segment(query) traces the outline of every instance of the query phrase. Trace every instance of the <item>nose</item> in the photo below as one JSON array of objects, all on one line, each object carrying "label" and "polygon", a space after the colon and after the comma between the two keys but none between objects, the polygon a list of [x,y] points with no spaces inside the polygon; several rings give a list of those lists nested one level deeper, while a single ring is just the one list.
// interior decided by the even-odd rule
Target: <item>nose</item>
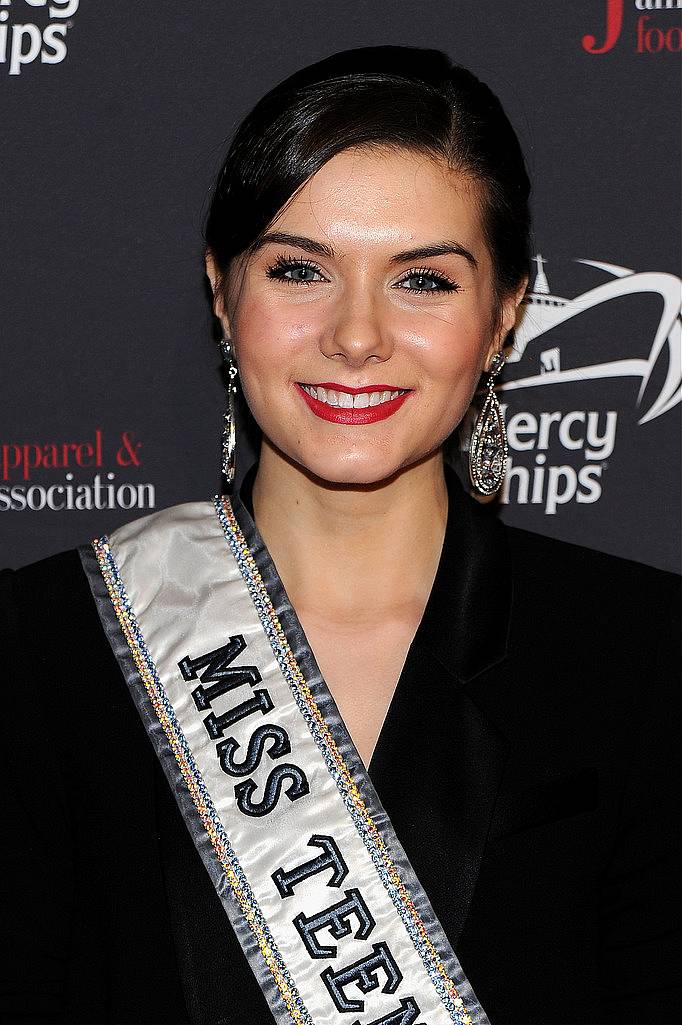
[{"label": "nose", "polygon": [[345,363],[352,368],[359,368],[369,361],[383,362],[389,358],[393,351],[393,347],[387,322],[382,316],[379,302],[363,290],[363,294],[357,294],[352,297],[346,294],[341,301],[335,317],[321,344],[321,350],[328,358]]}]

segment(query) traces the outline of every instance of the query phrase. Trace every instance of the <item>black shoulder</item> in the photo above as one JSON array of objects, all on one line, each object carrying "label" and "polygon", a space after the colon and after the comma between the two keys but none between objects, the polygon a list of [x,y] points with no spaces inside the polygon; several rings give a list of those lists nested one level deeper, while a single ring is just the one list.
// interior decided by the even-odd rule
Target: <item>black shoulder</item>
[{"label": "black shoulder", "polygon": [[544,661],[550,676],[563,666],[585,681],[600,681],[600,687],[609,680],[624,698],[628,682],[639,689],[645,681],[656,682],[656,689],[669,690],[679,671],[682,613],[682,579],[678,575],[615,556],[508,526],[506,530],[511,556],[513,588],[512,643],[526,658]]},{"label": "black shoulder", "polygon": [[74,548],[59,552],[16,569],[0,569],[0,580],[2,581],[3,595],[12,594],[43,594],[47,597],[52,596],[60,590],[78,590],[86,582],[78,549]]},{"label": "black shoulder", "polygon": [[98,627],[99,621],[88,582],[83,569],[77,548],[69,548],[54,555],[14,570],[6,569],[0,570],[0,605],[5,630],[12,630],[14,642],[43,650],[58,639],[62,646],[75,633],[95,631],[104,634]]},{"label": "black shoulder", "polygon": [[629,596],[658,600],[679,597],[682,592],[682,578],[677,574],[652,567],[632,560],[511,526],[506,526],[506,532],[517,577],[541,581],[545,589],[578,589],[584,593],[588,589],[597,593],[626,591]]},{"label": "black shoulder", "polygon": [[0,570],[0,622],[2,626],[1,650],[5,653],[4,670],[13,679],[15,692],[26,686],[26,693],[32,693],[38,680],[45,681],[41,686],[43,700],[51,702],[59,692],[63,698],[76,692],[87,677],[89,693],[99,690],[94,667],[111,666],[113,657],[77,548],[68,549],[19,568]]}]

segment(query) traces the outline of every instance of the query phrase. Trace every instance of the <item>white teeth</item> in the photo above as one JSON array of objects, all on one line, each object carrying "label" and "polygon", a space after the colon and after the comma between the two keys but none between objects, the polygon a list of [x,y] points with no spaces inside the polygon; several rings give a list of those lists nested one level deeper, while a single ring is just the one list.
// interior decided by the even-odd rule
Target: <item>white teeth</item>
[{"label": "white teeth", "polygon": [[346,408],[366,408],[370,406],[374,407],[384,402],[397,398],[402,392],[401,390],[387,391],[372,391],[353,394],[346,392],[339,392],[319,386],[301,385],[304,390],[314,398],[331,406]]}]

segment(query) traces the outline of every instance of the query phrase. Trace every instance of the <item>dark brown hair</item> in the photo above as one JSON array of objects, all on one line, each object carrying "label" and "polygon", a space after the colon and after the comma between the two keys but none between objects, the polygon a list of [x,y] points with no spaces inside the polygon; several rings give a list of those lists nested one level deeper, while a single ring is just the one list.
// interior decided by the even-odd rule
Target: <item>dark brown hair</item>
[{"label": "dark brown hair", "polygon": [[355,49],[337,53],[292,75],[265,95],[241,123],[230,146],[213,191],[205,229],[205,242],[211,251],[223,286],[233,258],[251,249],[296,191],[332,157],[353,146],[384,145],[425,153],[443,160],[478,183],[483,231],[493,262],[494,288],[498,309],[502,298],[516,290],[530,270],[531,258],[529,199],[530,185],[519,141],[496,95],[466,68],[453,64],[443,52],[418,48],[385,46]]}]

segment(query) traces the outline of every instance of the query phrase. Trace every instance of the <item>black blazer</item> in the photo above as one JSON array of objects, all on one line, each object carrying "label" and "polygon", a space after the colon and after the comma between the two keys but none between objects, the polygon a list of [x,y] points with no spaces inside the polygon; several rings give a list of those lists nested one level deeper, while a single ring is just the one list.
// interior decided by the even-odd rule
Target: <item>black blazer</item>
[{"label": "black blazer", "polygon": [[[468,496],[448,469],[449,511],[444,547],[432,594],[412,644],[369,770],[380,798],[492,1025],[669,1025],[682,1020],[679,968],[679,805],[674,796],[679,773],[679,577],[506,526]],[[103,632],[76,549],[0,575],[3,603],[2,747],[6,834],[1,853],[2,927],[9,942],[0,970],[0,1021],[9,1023],[267,1025],[271,1016],[186,830]],[[241,492],[248,506],[253,470]]]}]

